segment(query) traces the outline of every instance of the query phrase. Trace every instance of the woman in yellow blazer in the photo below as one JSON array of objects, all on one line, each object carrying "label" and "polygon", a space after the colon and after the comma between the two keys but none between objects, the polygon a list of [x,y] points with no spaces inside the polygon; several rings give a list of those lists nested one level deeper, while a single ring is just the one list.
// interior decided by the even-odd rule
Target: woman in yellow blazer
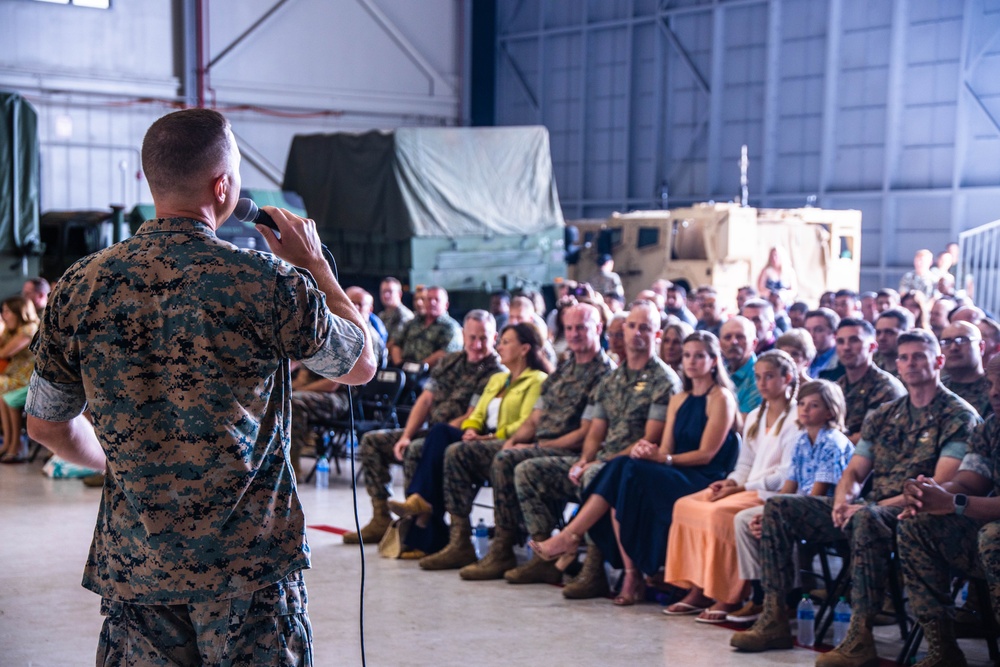
[{"label": "woman in yellow blazer", "polygon": [[438,424],[432,427],[425,438],[419,464],[407,489],[406,502],[389,501],[390,510],[401,516],[417,516],[416,525],[406,537],[408,547],[427,553],[437,551],[447,543],[448,535],[444,521],[443,466],[445,450],[454,442],[493,439],[507,439],[528,418],[540,394],[542,384],[552,367],[544,355],[542,337],[531,323],[505,326],[496,349],[506,370],[495,374],[489,380],[472,413],[458,429],[446,424]]}]

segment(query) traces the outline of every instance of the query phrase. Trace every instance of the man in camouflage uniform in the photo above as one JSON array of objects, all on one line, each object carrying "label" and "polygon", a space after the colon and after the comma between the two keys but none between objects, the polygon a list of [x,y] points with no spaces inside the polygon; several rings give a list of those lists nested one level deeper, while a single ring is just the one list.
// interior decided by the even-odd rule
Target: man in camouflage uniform
[{"label": "man in camouflage uniform", "polygon": [[[540,396],[530,416],[509,439],[455,443],[446,451],[443,471],[445,504],[454,525],[458,522],[468,523],[476,491],[488,479],[493,490],[496,531],[488,554],[478,563],[468,534],[454,534],[451,542],[442,550],[422,560],[420,564],[423,569],[451,569],[461,567],[461,578],[471,580],[497,579],[517,566],[514,547],[522,521],[514,484],[514,470],[518,463],[534,457],[557,456],[580,449],[591,423],[581,418],[595,385],[615,367],[600,346],[601,321],[597,308],[588,304],[577,304],[566,309],[563,315],[565,338],[573,356],[557,368],[543,383]],[[553,579],[561,580],[558,571],[550,568]]]},{"label": "man in camouflage uniform", "polygon": [[[313,426],[327,424],[334,420],[343,418],[349,410],[349,401],[347,392],[343,390],[343,385],[303,369],[309,378],[306,384],[300,386],[293,380],[290,458],[297,477],[301,476],[300,464],[302,451],[306,447],[315,447],[316,434]],[[378,368],[384,367],[386,351],[379,334],[370,321],[373,298],[366,290],[356,286],[347,287],[345,292],[367,326]]]},{"label": "man in camouflage uniform", "polygon": [[952,576],[956,571],[967,577],[985,578],[989,585],[993,611],[1000,609],[1000,421],[995,414],[1000,408],[1000,358],[993,358],[987,366],[992,412],[984,423],[977,427],[970,439],[969,450],[954,478],[941,486],[925,476],[906,482],[904,490],[908,507],[897,528],[897,543],[911,608],[925,632],[929,650],[919,667],[960,667],[967,664],[956,642],[952,616],[954,600],[951,595]]},{"label": "man in camouflage uniform", "polygon": [[[567,501],[579,498],[579,492],[591,482],[605,462],[615,456],[627,456],[633,445],[641,439],[657,442],[661,440],[669,397],[681,390],[680,378],[654,352],[659,349],[660,323],[658,308],[648,300],[632,303],[625,325],[626,361],[598,384],[591,402],[584,411],[583,418],[592,420],[580,456],[553,456],[526,460],[516,467],[514,476],[518,499],[528,533],[534,536],[549,536],[555,528]],[[601,551],[588,539],[587,553],[582,571],[577,578],[563,589],[563,595],[571,600],[607,596],[608,588]]]},{"label": "man in camouflage uniform", "polygon": [[[107,473],[83,585],[101,595],[104,620],[97,657],[98,665],[289,664],[312,664],[311,634],[301,570],[310,567],[304,520],[289,461],[290,359],[301,360],[311,371],[346,384],[363,384],[372,378],[376,365],[364,325],[321,254],[314,223],[280,209],[264,207],[280,229],[280,242],[270,229],[257,226],[275,255],[240,249],[217,239],[215,231],[233,212],[240,192],[239,151],[227,120],[214,110],[194,109],[167,114],[152,124],[143,141],[142,160],[159,217],[145,222],[134,237],[78,261],[60,278],[33,346],[37,361],[27,404],[29,433],[66,459]],[[92,423],[81,413],[89,406]]]},{"label": "man in camouflage uniform", "polygon": [[898,335],[913,327],[913,315],[904,308],[894,307],[881,312],[877,317],[874,325],[878,349],[873,357],[874,363],[881,369],[889,373],[898,379],[899,375],[896,363],[898,351],[897,345]]},{"label": "man in camouflage uniform", "polygon": [[982,357],[985,345],[980,330],[973,324],[963,321],[957,321],[946,326],[943,330],[940,342],[945,359],[942,381],[945,387],[957,394],[973,406],[985,418],[994,411],[989,400],[989,383],[984,374]]},{"label": "man in camouflage uniform", "polygon": [[860,439],[863,421],[870,412],[884,403],[900,398],[906,394],[906,389],[899,380],[874,365],[872,355],[875,348],[875,330],[869,322],[861,319],[848,318],[840,321],[836,333],[836,348],[838,358],[846,373],[836,381],[844,394],[846,406],[845,422],[847,435],[856,446]]},{"label": "man in camouflage uniform", "polygon": [[397,335],[389,340],[389,354],[394,366],[401,367],[407,363],[422,364],[432,369],[447,353],[460,351],[462,347],[462,327],[448,315],[449,304],[447,291],[440,287],[428,287],[424,299],[425,314],[421,317],[410,320]]},{"label": "man in camouflage uniform", "polygon": [[383,322],[391,339],[400,332],[405,324],[414,318],[414,313],[402,303],[402,287],[400,281],[393,277],[386,277],[380,285],[379,293],[383,309],[378,315],[379,319]]},{"label": "man in camouflage uniform", "polygon": [[[936,340],[931,333],[917,329],[900,335],[898,365],[909,394],[877,408],[865,419],[859,444],[831,499],[792,495],[777,495],[766,502],[762,523],[761,553],[765,596],[763,614],[748,631],[734,634],[730,642],[736,648],[751,651],[793,647],[785,598],[794,583],[793,552],[800,540],[823,543],[842,539],[846,530],[851,547],[851,591],[852,619],[846,638],[832,651],[816,658],[818,667],[853,667],[878,663],[871,627],[874,617],[881,609],[897,517],[904,508],[903,485],[907,479],[921,475],[932,476],[940,483],[953,478],[965,453],[969,437],[980,419],[971,406],[939,383],[939,372],[944,361]],[[860,489],[870,473],[873,487],[864,502],[857,502]]]},{"label": "man in camouflage uniform", "polygon": [[[494,348],[497,336],[493,316],[483,310],[472,310],[465,316],[463,332],[464,350],[446,355],[432,371],[429,379],[409,414],[405,428],[372,431],[362,437],[360,451],[366,487],[373,504],[373,517],[359,534],[365,544],[378,544],[391,522],[388,501],[391,494],[390,464],[402,460],[407,487],[420,459],[426,424],[449,423],[457,428],[470,413],[490,376],[500,371],[500,362]],[[360,541],[358,532],[344,534],[344,544],[356,544]]]}]

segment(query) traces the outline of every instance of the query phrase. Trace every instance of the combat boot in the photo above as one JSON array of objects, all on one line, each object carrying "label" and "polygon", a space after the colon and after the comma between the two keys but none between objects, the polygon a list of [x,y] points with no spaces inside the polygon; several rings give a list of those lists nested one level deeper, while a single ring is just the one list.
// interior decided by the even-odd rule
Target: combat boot
[{"label": "combat boot", "polygon": [[562,595],[568,599],[588,599],[608,596],[610,591],[604,566],[603,556],[597,545],[589,544],[583,565],[579,575],[563,588]]},{"label": "combat boot", "polygon": [[869,622],[857,615],[852,615],[851,622],[844,640],[830,652],[817,656],[816,667],[878,667],[880,662]]},{"label": "combat boot", "polygon": [[730,646],[748,652],[759,652],[774,649],[791,649],[793,645],[793,639],[789,624],[788,610],[781,596],[773,593],[767,593],[764,598],[762,613],[752,626],[745,631],[737,632],[731,637]]},{"label": "combat boot", "polygon": [[516,568],[517,560],[514,552],[515,532],[505,528],[497,527],[488,552],[482,559],[475,563],[463,567],[459,573],[461,578],[467,580],[490,580],[502,578],[506,571]]},{"label": "combat boot", "polygon": [[949,620],[935,620],[921,623],[928,645],[928,653],[924,659],[917,663],[915,667],[967,667],[968,664],[963,653],[957,644],[954,629],[954,624]]},{"label": "combat boot", "polygon": [[[563,574],[556,566],[555,561],[545,561],[536,554],[533,554],[531,559],[527,563],[505,572],[503,576],[506,581],[513,584],[524,584],[537,583],[558,584],[562,582]],[[550,535],[544,534],[533,535],[532,539],[537,543],[544,541]]]},{"label": "combat boot", "polygon": [[[372,498],[373,515],[370,521],[360,530],[360,536],[365,545],[378,544],[392,523],[387,500],[382,498]],[[359,544],[359,532],[348,532],[343,535],[343,544]]]},{"label": "combat boot", "polygon": [[429,570],[435,570],[458,569],[475,562],[477,559],[474,547],[471,540],[471,525],[469,517],[458,517],[451,515],[450,542],[440,551],[420,559],[419,564],[422,569]]}]

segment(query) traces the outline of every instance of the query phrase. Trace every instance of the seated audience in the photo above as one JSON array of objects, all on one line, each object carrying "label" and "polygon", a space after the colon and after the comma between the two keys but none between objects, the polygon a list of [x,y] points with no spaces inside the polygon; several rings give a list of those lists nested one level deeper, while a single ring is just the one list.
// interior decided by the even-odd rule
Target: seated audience
[{"label": "seated audience", "polygon": [[883,288],[876,291],[875,306],[875,313],[879,314],[891,308],[899,307],[901,299],[899,293],[895,290],[891,288]]},{"label": "seated audience", "polygon": [[384,309],[378,313],[378,317],[384,324],[390,339],[401,331],[404,325],[414,318],[414,313],[402,303],[402,287],[400,281],[393,277],[387,277],[381,282],[379,290],[380,300]]},{"label": "seated audience", "polygon": [[[447,291],[440,287],[432,286],[427,289],[420,306],[424,313],[406,323],[397,336],[389,340],[389,353],[393,366],[400,367],[405,363],[423,364],[432,369],[447,353],[459,351],[462,347],[462,338],[461,325],[448,315],[449,302]],[[415,299],[413,307],[418,308],[418,303]]]},{"label": "seated audience", "polygon": [[985,346],[980,330],[968,322],[960,321],[949,324],[945,327],[939,340],[945,359],[941,380],[945,387],[952,391],[972,405],[978,412],[981,417],[987,417],[992,411],[989,395],[990,386],[983,368],[982,356]]},{"label": "seated audience", "polygon": [[788,354],[796,364],[801,384],[810,380],[808,369],[815,355],[815,347],[810,334],[804,328],[794,328],[778,337],[775,348]]},{"label": "seated audience", "polygon": [[809,369],[809,374],[812,379],[827,379],[833,381],[842,375],[844,371],[836,355],[836,330],[840,320],[839,316],[829,308],[821,307],[806,314],[806,328],[812,336],[816,351],[816,355]]},{"label": "seated audience", "polygon": [[894,307],[882,311],[877,317],[875,324],[877,350],[873,357],[873,361],[878,367],[894,376],[900,378],[896,361],[898,352],[897,341],[900,334],[912,328],[913,322],[912,314],[904,308]]},{"label": "seated audience", "polygon": [[608,325],[607,333],[608,351],[613,361],[618,365],[625,363],[626,358],[625,331],[625,325],[628,315],[628,311],[623,311],[614,315]]},{"label": "seated audience", "polygon": [[[509,438],[529,416],[539,396],[542,383],[552,369],[543,354],[541,337],[533,324],[523,323],[508,326],[502,332],[497,348],[502,364],[508,370],[497,373],[490,378],[472,413],[458,428],[440,423],[432,427],[425,438],[419,464],[408,487],[405,502],[389,501],[389,510],[401,516],[417,516],[417,522],[405,539],[407,544],[428,554],[438,551],[448,541],[444,526],[443,465],[446,449],[454,442]],[[467,520],[463,526],[460,522],[451,526],[452,539],[456,541],[468,533],[469,528]]]},{"label": "seated audience", "polygon": [[809,305],[802,301],[797,301],[787,308],[790,326],[792,328],[805,329],[805,320],[806,314],[809,310]]},{"label": "seated audience", "polygon": [[721,325],[726,321],[727,317],[725,305],[720,302],[717,291],[713,288],[703,289],[700,304],[699,319],[694,329],[702,331],[707,331],[719,338]]},{"label": "seated audience", "polygon": [[679,499],[675,505],[667,545],[664,581],[689,590],[682,599],[664,610],[667,615],[699,614],[697,620],[708,623],[725,622],[727,614],[739,608],[745,597],[742,583],[737,576],[735,540],[733,530],[734,518],[741,510],[763,504],[761,493],[778,492],[787,476],[799,430],[793,414],[799,381],[798,371],[791,357],[777,349],[760,355],[754,369],[757,386],[763,403],[747,416],[742,444],[736,466],[725,479],[712,482],[706,490]]},{"label": "seated audience", "polygon": [[665,310],[668,316],[673,316],[693,327],[697,324],[697,319],[691,310],[687,307],[687,293],[685,288],[678,284],[673,284],[667,290]]},{"label": "seated audience", "polygon": [[833,309],[841,319],[850,318],[861,318],[860,305],[857,293],[849,289],[840,289],[835,294],[834,305]]},{"label": "seated audience", "polygon": [[755,354],[759,355],[773,348],[775,343],[776,331],[773,308],[769,302],[763,299],[755,298],[746,301],[741,309],[740,314],[752,322],[756,330],[756,336],[757,342],[754,350]]},{"label": "seated audience", "polygon": [[752,322],[742,316],[736,316],[727,321],[721,328],[722,336],[720,340],[722,353],[727,371],[735,390],[739,413],[744,416],[748,414],[760,404],[761,399],[756,387],[754,376],[754,365],[757,358],[754,350],[756,343],[756,330]]},{"label": "seated audience", "polygon": [[930,330],[929,311],[930,307],[928,298],[921,291],[915,291],[904,294],[901,298],[900,306],[906,309],[913,315],[914,321],[914,328]]},{"label": "seated audience", "polygon": [[932,266],[934,260],[933,253],[927,249],[921,249],[915,253],[913,261],[914,269],[904,274],[899,285],[899,293],[904,295],[911,292],[921,292],[929,300],[935,296],[938,277]]},{"label": "seated audience", "polygon": [[[40,324],[33,302],[20,296],[15,296],[4,300],[0,309],[0,316],[3,322],[3,331],[0,335],[0,359],[7,361],[0,375],[0,395],[5,395],[27,387],[34,367],[34,357],[29,345]],[[0,414],[3,430],[3,448],[0,452],[0,463],[22,463],[27,461],[27,445],[21,438],[21,413],[20,408],[15,409],[5,402],[0,401]],[[20,401],[12,394],[11,399],[15,404]]]},{"label": "seated audience", "polygon": [[686,339],[684,345],[684,391],[670,398],[662,440],[659,444],[643,439],[634,445],[628,455],[614,458],[603,467],[583,494],[584,502],[576,516],[563,531],[542,543],[532,542],[531,547],[543,558],[551,559],[576,551],[586,530],[604,554],[618,554],[621,558],[611,558],[612,565],[626,570],[621,591],[614,601],[615,605],[631,605],[642,599],[644,588],[643,572],[654,575],[662,565],[675,500],[723,478],[732,467],[738,454],[738,442],[733,429],[737,408],[716,338],[707,332],[696,332]]},{"label": "seated audience", "polygon": [[676,320],[664,326],[659,352],[660,358],[676,372],[680,375],[682,371],[682,364],[683,342],[694,331],[691,326],[684,322]]},{"label": "seated audience", "polygon": [[841,320],[836,331],[837,356],[846,373],[836,380],[843,393],[846,406],[845,433],[855,445],[861,437],[862,424],[869,413],[883,404],[906,395],[905,387],[897,378],[877,367],[873,362],[873,353],[876,346],[875,331],[869,322],[862,319],[847,318]]}]

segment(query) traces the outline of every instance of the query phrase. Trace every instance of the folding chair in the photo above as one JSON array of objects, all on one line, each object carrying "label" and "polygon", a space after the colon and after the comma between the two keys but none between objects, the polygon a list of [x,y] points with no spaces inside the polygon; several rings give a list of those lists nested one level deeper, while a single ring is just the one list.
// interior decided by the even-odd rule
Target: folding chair
[{"label": "folding chair", "polygon": [[[321,425],[324,431],[321,444],[317,449],[317,462],[323,455],[333,460],[337,474],[341,472],[339,459],[354,455],[355,450],[364,434],[376,430],[390,428],[399,428],[397,406],[402,393],[405,380],[405,374],[398,368],[387,368],[377,372],[372,380],[361,388],[353,401],[354,415],[353,424],[350,418],[329,421]],[[307,477],[306,482],[311,480],[315,471],[315,466]]]}]

